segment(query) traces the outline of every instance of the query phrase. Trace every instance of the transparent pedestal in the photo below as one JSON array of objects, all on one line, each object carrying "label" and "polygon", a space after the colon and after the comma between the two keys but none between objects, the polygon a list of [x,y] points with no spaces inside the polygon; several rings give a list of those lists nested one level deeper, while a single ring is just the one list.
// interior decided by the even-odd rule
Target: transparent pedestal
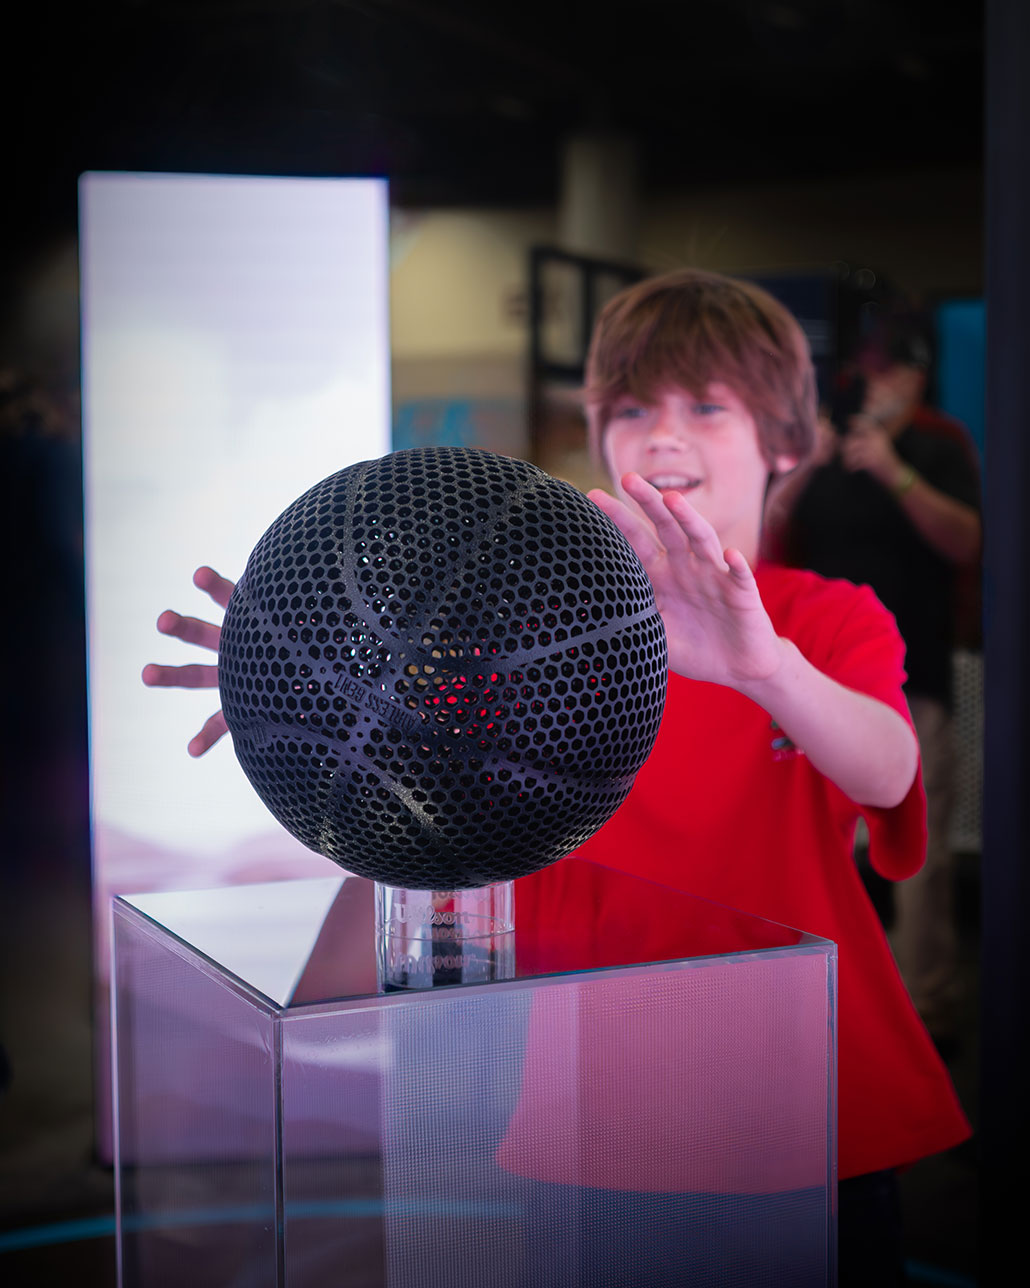
[{"label": "transparent pedestal", "polygon": [[347,876],[119,898],[113,904],[113,992],[119,1284],[138,1286],[429,1288],[662,1288],[673,1285],[823,1285],[835,1282],[835,947],[830,942],[572,858],[515,883],[510,977],[429,987],[384,986],[374,884]]}]

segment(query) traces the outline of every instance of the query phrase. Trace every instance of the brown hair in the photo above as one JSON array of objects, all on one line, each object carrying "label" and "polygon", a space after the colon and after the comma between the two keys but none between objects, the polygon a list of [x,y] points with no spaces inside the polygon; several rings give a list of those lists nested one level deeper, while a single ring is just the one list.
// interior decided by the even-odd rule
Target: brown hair
[{"label": "brown hair", "polygon": [[768,460],[779,453],[804,458],[814,447],[817,421],[816,383],[807,340],[793,315],[767,292],[752,283],[701,270],[684,269],[642,281],[619,292],[603,308],[595,326],[586,367],[586,397],[590,444],[596,460],[602,460],[601,441],[617,400],[626,395],[649,403],[665,388],[676,385],[701,398],[713,380],[727,384],[743,400],[755,421],[760,445]]}]

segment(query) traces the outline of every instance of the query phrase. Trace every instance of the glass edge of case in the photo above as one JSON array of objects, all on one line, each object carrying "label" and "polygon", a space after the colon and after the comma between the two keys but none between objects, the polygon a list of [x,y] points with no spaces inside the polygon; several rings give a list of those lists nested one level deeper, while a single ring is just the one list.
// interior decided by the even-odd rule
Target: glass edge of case
[{"label": "glass edge of case", "polygon": [[[423,1000],[462,991],[532,986],[537,982],[617,972],[654,971],[673,966],[689,968],[721,960],[769,959],[786,954],[824,955],[835,960],[837,947],[834,941],[789,927],[782,927],[798,935],[796,943],[680,957],[670,957],[638,962],[567,968],[519,976],[506,980],[455,982],[429,989],[391,992],[371,991],[333,996],[298,1004],[277,1001],[132,902],[133,894],[111,896],[112,920],[117,914],[140,925],[155,937],[155,932],[181,956],[187,956],[201,963],[208,974],[273,1016],[283,1018],[310,1016],[326,1010],[359,1010],[403,1003],[416,993]],[[762,918],[753,918],[774,925],[782,925]]]},{"label": "glass edge of case", "polygon": [[206,973],[253,1004],[274,1015],[281,1013],[286,1008],[271,997],[171,929],[165,924],[131,903],[131,896],[113,895],[112,900],[112,918],[119,915],[135,923],[157,940],[160,935],[160,941],[181,957],[190,957],[203,965]]},{"label": "glass edge of case", "polygon": [[675,957],[643,962],[569,968],[501,980],[448,983],[431,988],[355,994],[292,1005],[288,1003],[277,1008],[283,1019],[308,1018],[321,1012],[352,1010],[380,1009],[386,1005],[402,1004],[414,997],[424,1001],[458,992],[534,987],[540,984],[583,976],[658,972],[665,969],[678,967],[690,969],[725,960],[766,960],[784,956],[822,956],[835,962],[837,946],[833,941],[815,937],[803,942],[760,949],[748,948],[733,952],[702,954],[690,957]]}]

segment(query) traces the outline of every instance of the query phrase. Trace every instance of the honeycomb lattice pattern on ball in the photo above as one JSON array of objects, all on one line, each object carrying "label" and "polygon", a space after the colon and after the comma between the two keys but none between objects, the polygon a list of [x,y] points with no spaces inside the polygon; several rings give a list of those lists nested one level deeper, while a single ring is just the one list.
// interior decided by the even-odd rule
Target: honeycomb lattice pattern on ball
[{"label": "honeycomb lattice pattern on ball", "polygon": [[261,799],[292,835],[353,873],[397,886],[425,889],[469,888],[526,874],[565,856],[592,835],[620,805],[653,745],[664,705],[667,673],[665,634],[648,578],[630,546],[609,519],[579,491],[524,462],[473,449],[428,448],[403,451],[344,469],[311,488],[281,515],[258,542],[228,606],[221,638],[219,676],[223,707],[239,760]]}]

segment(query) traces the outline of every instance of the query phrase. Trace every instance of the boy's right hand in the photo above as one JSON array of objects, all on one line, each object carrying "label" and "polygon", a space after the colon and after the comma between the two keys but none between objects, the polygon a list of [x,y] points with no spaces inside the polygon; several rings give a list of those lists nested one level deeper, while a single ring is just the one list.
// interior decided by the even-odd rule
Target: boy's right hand
[{"label": "boy's right hand", "polygon": [[691,505],[681,492],[664,495],[635,473],[622,477],[621,486],[643,513],[636,513],[620,500],[598,490],[588,494],[620,529],[635,550],[649,576],[666,629],[670,669],[685,677],[721,684],[742,691],[766,680],[782,666],[783,647],[764,608],[751,567],[739,549],[723,548],[715,529]]},{"label": "boy's right hand", "polygon": [[[142,682],[149,687],[218,688],[218,669],[217,661],[213,664],[192,664],[177,666],[149,663],[142,669]],[[210,650],[217,654],[220,640],[221,626],[197,618],[184,616],[167,609],[157,620],[157,629],[161,633]],[[194,572],[193,583],[223,609],[227,606],[235,584],[222,577],[210,567],[202,566]],[[219,709],[204,724],[202,728],[189,742],[187,749],[191,756],[200,757],[228,731],[223,714]]]}]

